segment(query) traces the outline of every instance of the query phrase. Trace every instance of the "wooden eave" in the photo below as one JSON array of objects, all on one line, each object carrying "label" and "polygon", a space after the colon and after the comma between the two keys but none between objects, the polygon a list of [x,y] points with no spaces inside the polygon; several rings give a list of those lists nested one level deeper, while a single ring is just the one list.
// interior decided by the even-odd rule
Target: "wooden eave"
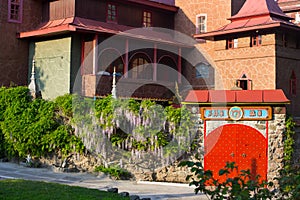
[{"label": "wooden eave", "polygon": [[202,39],[216,41],[230,36],[237,35],[252,35],[253,33],[268,32],[272,32],[272,30],[275,34],[276,29],[281,29],[288,30],[294,32],[299,32],[300,34],[300,27],[295,25],[296,26],[291,26],[291,25],[280,22],[276,22],[269,24],[265,24],[248,27],[243,27],[234,29],[224,30],[218,30],[200,34],[195,34],[194,37],[196,39]]},{"label": "wooden eave", "polygon": [[[179,8],[176,6],[169,5],[157,2],[146,0],[127,0],[125,1],[129,2],[133,4],[137,4],[141,5],[148,6],[155,8],[161,9],[167,11],[174,12],[174,13],[178,12]],[[126,2],[123,0],[121,0],[122,3]]]},{"label": "wooden eave", "polygon": [[74,18],[69,18],[50,21],[41,25],[40,27],[34,30],[25,32],[20,32],[17,37],[20,38],[46,37],[53,35],[56,35],[74,32],[85,32],[106,34],[117,35],[124,37],[140,40],[148,41],[156,43],[160,43],[179,47],[188,48],[194,48],[194,44],[187,44],[176,40],[170,35],[156,31],[155,31],[150,28],[143,28],[135,29],[134,27],[130,27],[122,25],[106,23],[88,19],[76,17]]}]

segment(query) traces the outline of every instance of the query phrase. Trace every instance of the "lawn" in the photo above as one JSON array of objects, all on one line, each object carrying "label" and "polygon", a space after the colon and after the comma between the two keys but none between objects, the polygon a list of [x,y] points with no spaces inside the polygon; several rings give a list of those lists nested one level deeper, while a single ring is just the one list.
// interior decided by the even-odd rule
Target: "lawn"
[{"label": "lawn", "polygon": [[79,187],[69,186],[60,184],[43,182],[22,180],[0,180],[0,199],[3,200],[95,200],[128,200],[129,198],[120,197],[118,194],[109,193],[104,191],[102,191],[95,189],[90,189]]}]

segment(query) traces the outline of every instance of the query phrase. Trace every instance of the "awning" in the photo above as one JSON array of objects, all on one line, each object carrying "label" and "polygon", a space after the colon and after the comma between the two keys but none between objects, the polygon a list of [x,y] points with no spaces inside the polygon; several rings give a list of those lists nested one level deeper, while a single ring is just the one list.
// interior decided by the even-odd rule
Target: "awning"
[{"label": "awning", "polygon": [[191,90],[182,104],[247,104],[251,105],[256,104],[289,104],[290,100],[286,98],[285,93],[280,89],[275,90]]}]

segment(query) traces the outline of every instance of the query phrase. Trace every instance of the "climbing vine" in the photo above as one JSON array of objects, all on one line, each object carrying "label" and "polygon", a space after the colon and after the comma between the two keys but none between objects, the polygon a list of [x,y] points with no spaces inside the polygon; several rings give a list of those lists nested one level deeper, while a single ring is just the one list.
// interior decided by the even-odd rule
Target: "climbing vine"
[{"label": "climbing vine", "polygon": [[294,146],[295,142],[294,140],[295,130],[295,123],[292,118],[293,117],[289,117],[286,122],[286,129],[285,136],[284,147],[284,151],[285,169],[289,170],[290,169],[291,169],[292,162],[294,150]]},{"label": "climbing vine", "polygon": [[84,148],[83,144],[78,137],[75,136],[73,128],[69,125],[65,119],[66,115],[71,115],[67,110],[69,103],[66,103],[70,96],[61,97],[60,101],[48,101],[41,99],[31,99],[28,88],[24,87],[4,88],[4,87],[0,89],[0,132],[1,146],[0,148],[2,157],[18,157],[23,158],[27,156],[28,154],[32,156],[42,156],[54,152],[59,152],[63,155],[67,155],[72,152],[82,152]]}]

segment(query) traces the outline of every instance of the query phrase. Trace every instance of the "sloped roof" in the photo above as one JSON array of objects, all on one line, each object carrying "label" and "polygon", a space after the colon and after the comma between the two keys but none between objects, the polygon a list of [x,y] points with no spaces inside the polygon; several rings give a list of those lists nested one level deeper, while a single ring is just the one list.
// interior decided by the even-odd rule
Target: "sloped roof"
[{"label": "sloped roof", "polygon": [[128,26],[121,25],[114,23],[107,23],[89,19],[77,17],[72,17],[58,20],[52,20],[42,24],[36,29],[31,31],[24,32],[20,32],[18,37],[20,38],[41,37],[45,36],[56,35],[71,32],[82,32],[80,31],[89,32],[100,33],[115,34],[126,37],[137,39],[150,41],[162,43],[189,48],[193,48],[193,44],[186,44],[174,39],[171,34],[156,31],[149,28],[136,28]]},{"label": "sloped roof", "polygon": [[275,90],[190,90],[184,102],[186,104],[288,104],[290,101],[286,97],[284,93],[281,89]]},{"label": "sloped roof", "polygon": [[283,14],[283,12],[278,5],[274,0],[247,0],[243,6],[237,14],[230,18],[229,19],[233,21],[234,21],[240,18],[247,18],[256,17],[262,15],[266,15],[287,21],[293,18],[288,17],[284,12]]},{"label": "sloped roof", "polygon": [[238,13],[230,18],[228,19],[232,22],[214,31],[209,32],[200,34],[194,35],[195,38],[200,39],[210,39],[214,40],[216,36],[220,36],[228,34],[238,33],[250,31],[254,31],[258,30],[282,27],[286,28],[293,29],[300,31],[299,27],[291,22],[290,23],[291,18],[285,14],[274,0],[247,0],[243,6]]}]

